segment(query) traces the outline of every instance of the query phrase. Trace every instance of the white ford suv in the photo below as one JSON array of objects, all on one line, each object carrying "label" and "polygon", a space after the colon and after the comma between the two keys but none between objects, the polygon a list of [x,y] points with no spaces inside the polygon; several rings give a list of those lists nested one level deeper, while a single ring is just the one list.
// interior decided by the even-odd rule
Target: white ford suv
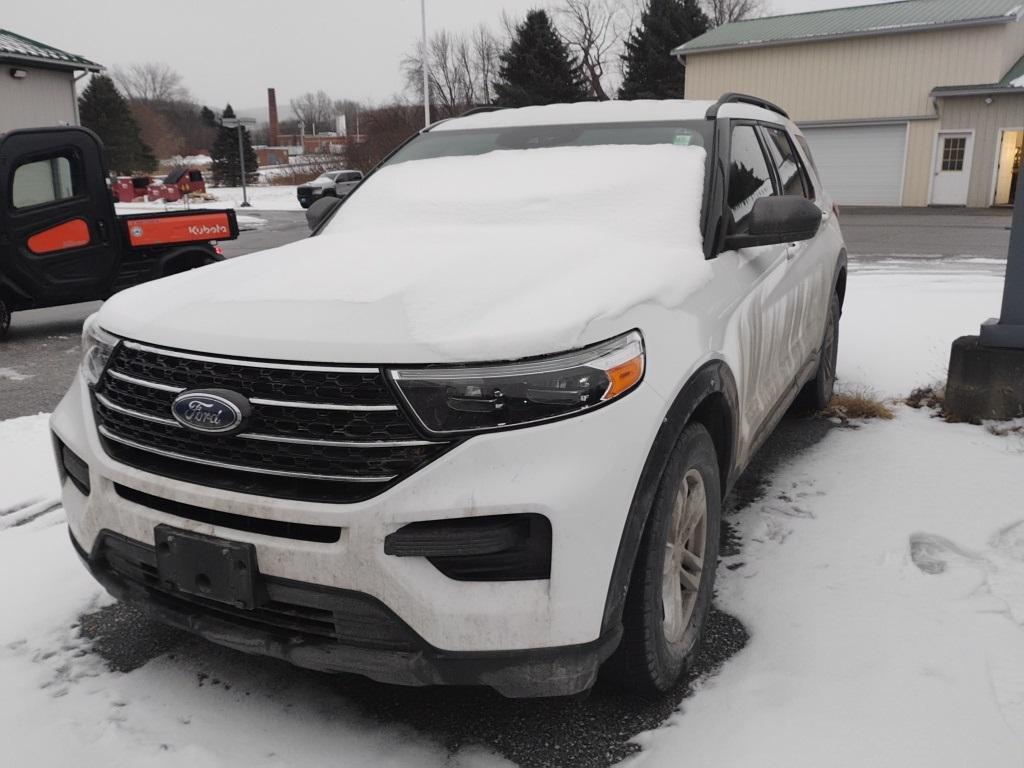
[{"label": "white ford suv", "polygon": [[847,262],[838,220],[799,131],[778,106],[732,93],[715,103],[690,101],[592,103],[482,112],[432,125],[398,149],[304,241],[142,285],[114,296],[85,325],[81,371],[51,420],[72,542],[92,573],[115,597],[138,602],[163,620],[239,650],[287,659],[297,665],[410,685],[483,683],[509,696],[568,695],[588,689],[602,667],[637,691],[658,692],[673,686],[696,651],[712,598],[723,497],[796,397],[817,408],[831,399]]}]

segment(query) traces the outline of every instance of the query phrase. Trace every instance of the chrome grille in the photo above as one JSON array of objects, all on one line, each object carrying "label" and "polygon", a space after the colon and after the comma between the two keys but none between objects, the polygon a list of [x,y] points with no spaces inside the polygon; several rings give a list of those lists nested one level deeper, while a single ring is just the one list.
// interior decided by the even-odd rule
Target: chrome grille
[{"label": "chrome grille", "polygon": [[[94,412],[104,447],[115,459],[156,474],[246,493],[306,500],[348,502],[369,499],[449,449],[450,443],[423,440],[394,399],[381,371],[375,368],[265,362],[185,353],[126,341],[119,344],[93,395]],[[228,437],[194,432],[181,426],[171,415],[172,400],[182,391],[206,388],[228,388],[250,399],[253,413],[243,433]]]}]

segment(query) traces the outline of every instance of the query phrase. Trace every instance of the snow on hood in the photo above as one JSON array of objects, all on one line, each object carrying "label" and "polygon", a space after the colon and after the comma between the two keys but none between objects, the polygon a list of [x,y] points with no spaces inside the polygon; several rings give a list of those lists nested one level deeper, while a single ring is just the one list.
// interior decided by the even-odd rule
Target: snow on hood
[{"label": "snow on hood", "polygon": [[379,170],[346,204],[321,236],[140,286],[115,296],[101,309],[100,322],[108,331],[145,341],[199,351],[276,359],[392,363],[496,360],[557,352],[599,340],[586,336],[591,322],[619,317],[642,304],[677,305],[710,280],[710,268],[704,260],[699,220],[705,152],[702,148],[660,145],[582,147],[493,152],[482,156],[441,158],[403,163]]}]

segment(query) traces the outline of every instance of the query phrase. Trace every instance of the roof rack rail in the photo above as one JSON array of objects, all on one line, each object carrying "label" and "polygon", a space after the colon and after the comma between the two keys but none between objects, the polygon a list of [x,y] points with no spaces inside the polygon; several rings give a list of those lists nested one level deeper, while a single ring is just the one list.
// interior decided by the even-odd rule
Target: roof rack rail
[{"label": "roof rack rail", "polygon": [[479,106],[471,108],[459,115],[459,117],[465,117],[477,114],[492,112],[508,109],[507,107],[492,105],[486,105],[484,106]]},{"label": "roof rack rail", "polygon": [[706,115],[706,119],[712,120],[716,119],[720,107],[727,104],[736,103],[748,104],[754,106],[760,107],[776,113],[785,118],[790,119],[788,113],[778,106],[771,102],[761,98],[740,93],[730,92],[722,95],[714,105],[710,107]]}]

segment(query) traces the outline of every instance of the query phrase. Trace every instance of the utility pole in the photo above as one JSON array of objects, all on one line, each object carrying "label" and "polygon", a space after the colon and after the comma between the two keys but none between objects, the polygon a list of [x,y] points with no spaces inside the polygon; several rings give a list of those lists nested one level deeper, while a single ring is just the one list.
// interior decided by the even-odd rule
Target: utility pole
[{"label": "utility pole", "polygon": [[422,48],[422,58],[423,90],[425,127],[431,125],[430,110],[429,67],[429,57],[427,37],[426,10],[426,0],[421,0]]}]

